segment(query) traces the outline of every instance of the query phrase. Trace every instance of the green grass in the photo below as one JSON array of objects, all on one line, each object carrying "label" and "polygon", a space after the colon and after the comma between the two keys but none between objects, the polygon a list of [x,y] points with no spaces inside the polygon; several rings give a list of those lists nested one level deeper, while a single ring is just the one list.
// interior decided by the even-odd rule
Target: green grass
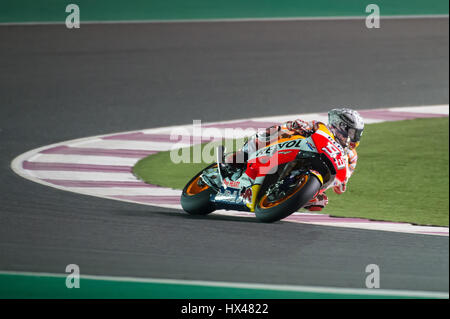
[{"label": "green grass", "polygon": [[[333,216],[366,218],[370,219],[412,223],[422,225],[449,226],[449,127],[448,118],[436,118],[432,119],[419,119],[395,122],[389,122],[367,125],[358,152],[359,159],[357,169],[349,182],[347,192],[337,196],[332,190],[326,191],[329,198],[329,205],[322,211]],[[171,188],[182,189],[188,180],[204,167],[206,163],[189,164],[185,163],[175,164],[170,160],[170,152],[162,152],[143,159],[137,163],[133,170],[136,176],[147,182]]]}]

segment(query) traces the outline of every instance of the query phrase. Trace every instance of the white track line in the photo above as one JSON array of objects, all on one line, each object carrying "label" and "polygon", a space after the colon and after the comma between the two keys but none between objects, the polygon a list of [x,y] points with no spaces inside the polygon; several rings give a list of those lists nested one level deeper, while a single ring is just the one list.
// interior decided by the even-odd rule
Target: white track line
[{"label": "white track line", "polygon": [[[362,223],[354,222],[350,223],[340,222],[332,223],[334,222],[300,222],[302,223],[318,225],[325,226],[329,226],[347,228],[363,229],[370,230],[378,230],[398,232],[416,234],[438,233],[441,232],[443,236],[445,233],[448,237],[448,228],[444,227],[428,226],[419,226],[406,223],[399,223],[377,222],[376,221],[369,223]],[[298,222],[294,220],[293,222]]]},{"label": "white track line", "polygon": [[52,154],[35,154],[37,155],[29,159],[30,162],[47,163],[66,163],[83,164],[106,165],[104,164],[113,165],[117,165],[134,166],[139,159],[135,158],[127,158],[108,156],[94,156],[78,155]]},{"label": "white track line", "polygon": [[449,115],[449,105],[436,105],[434,106],[430,106],[426,107],[422,106],[406,107],[400,107],[390,108],[391,111],[398,112],[406,112],[419,113],[440,114],[445,115]]},{"label": "white track line", "polygon": [[[90,148],[113,149],[131,149],[136,150],[159,151],[166,151],[171,149],[172,145],[167,143],[159,142],[138,141],[130,140],[97,140],[93,141],[85,141],[77,143],[71,144],[69,146],[84,148]],[[183,147],[187,147],[191,146],[190,144],[180,143],[179,145]]]},{"label": "white track line", "polygon": [[181,196],[181,191],[173,189],[165,188],[145,188],[131,187],[127,188],[123,187],[109,187],[105,188],[93,187],[67,187],[67,190],[73,192],[77,193],[84,192],[88,192],[93,195],[108,196],[121,196],[125,194],[128,196],[142,196],[146,195],[155,196]]},{"label": "white track line", "polygon": [[[263,117],[256,119],[254,119],[254,121],[269,122],[278,122],[282,123],[299,117],[299,115],[297,114],[290,114],[292,115],[276,116]],[[328,121],[328,117],[322,113],[314,113],[316,114],[311,114],[301,115],[303,120],[308,121],[316,120],[319,121],[326,122]],[[365,124],[371,124],[383,122],[385,121],[380,119],[375,119],[365,118]]]},{"label": "white track line", "polygon": [[[181,19],[137,20],[100,21],[81,21],[80,25],[115,24],[157,24],[202,23],[218,23],[263,22],[278,22],[301,21],[325,21],[348,20],[365,20],[368,16],[319,16],[317,17],[283,17],[261,18],[228,18],[206,19]],[[388,20],[421,19],[435,19],[448,18],[449,14],[430,14],[428,15],[382,15],[381,20],[385,19]],[[28,26],[51,25],[65,25],[65,21],[58,21],[38,22],[34,21],[32,22],[0,22],[0,26]]]},{"label": "white track line", "polygon": [[25,174],[38,179],[53,179],[58,180],[91,181],[130,181],[136,181],[136,177],[131,174],[127,173],[116,173],[94,172],[77,172],[75,173],[71,171],[57,171],[35,170],[22,170]]}]

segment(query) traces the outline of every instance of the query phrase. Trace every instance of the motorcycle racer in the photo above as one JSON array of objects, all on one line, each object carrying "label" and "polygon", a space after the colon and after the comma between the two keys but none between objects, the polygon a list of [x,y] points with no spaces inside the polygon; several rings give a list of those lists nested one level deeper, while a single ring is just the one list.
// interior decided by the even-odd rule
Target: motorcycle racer
[{"label": "motorcycle racer", "polygon": [[[333,134],[335,139],[344,149],[344,153],[347,163],[347,175],[344,182],[340,182],[336,181],[327,188],[333,188],[335,193],[341,194],[346,191],[346,185],[349,179],[355,170],[358,158],[356,149],[359,145],[361,136],[364,129],[364,121],[357,111],[347,108],[336,108],[328,111],[328,122],[327,127]],[[269,144],[275,133],[287,136],[297,134],[307,137],[313,134],[322,123],[318,121],[305,121],[299,119],[286,122],[281,125],[276,125],[268,128],[255,136],[255,140],[256,145],[263,144]],[[246,143],[242,149],[225,158],[224,163],[221,164],[221,170],[235,174],[237,170],[243,171],[243,164],[246,165],[249,143]],[[328,198],[325,193],[326,189],[321,191],[302,208],[312,211],[321,211],[328,203]]]}]

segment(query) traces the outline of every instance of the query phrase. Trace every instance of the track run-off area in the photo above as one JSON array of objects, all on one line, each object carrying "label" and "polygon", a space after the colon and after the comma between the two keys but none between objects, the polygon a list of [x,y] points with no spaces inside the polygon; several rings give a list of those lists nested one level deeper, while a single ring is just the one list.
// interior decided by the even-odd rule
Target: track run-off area
[{"label": "track run-off area", "polygon": [[444,292],[416,291],[402,290],[328,287],[284,285],[222,282],[216,281],[181,280],[149,278],[80,275],[80,289],[66,289],[67,275],[61,274],[17,272],[0,271],[0,298],[66,298],[119,298],[124,299],[131,298],[138,299],[142,298],[169,299],[277,299],[402,299],[410,298],[443,299],[449,298],[449,294]]},{"label": "track run-off area", "polygon": [[[181,191],[149,184],[139,180],[132,174],[132,168],[139,159],[155,153],[190,146],[194,142],[201,143],[213,140],[207,129],[212,128],[222,131],[232,128],[251,129],[259,130],[295,118],[310,120],[314,119],[326,122],[327,118],[326,113],[315,113],[255,118],[202,124],[205,130],[199,132],[201,136],[178,136],[177,140],[170,135],[177,131],[185,131],[194,133],[192,124],[170,127],[165,127],[126,132],[122,132],[78,139],[41,147],[27,152],[14,159],[11,166],[16,173],[25,178],[48,186],[71,192],[146,205],[177,209],[181,209],[180,200]],[[449,236],[449,227],[422,226],[388,221],[377,221],[359,218],[351,218],[333,217],[328,214],[304,212],[298,212],[288,217],[284,221],[309,224],[422,234]],[[367,124],[391,121],[448,116],[449,110],[448,104],[422,107],[408,107],[364,110],[360,111]],[[253,213],[218,210],[215,214],[254,218]]]}]

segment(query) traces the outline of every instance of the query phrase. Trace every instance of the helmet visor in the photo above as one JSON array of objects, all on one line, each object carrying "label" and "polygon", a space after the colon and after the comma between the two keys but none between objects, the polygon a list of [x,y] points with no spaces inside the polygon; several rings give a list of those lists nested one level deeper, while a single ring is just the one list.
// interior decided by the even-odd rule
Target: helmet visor
[{"label": "helmet visor", "polygon": [[348,137],[350,138],[350,142],[351,142],[355,143],[360,141],[361,136],[363,132],[363,129],[348,128]]}]

